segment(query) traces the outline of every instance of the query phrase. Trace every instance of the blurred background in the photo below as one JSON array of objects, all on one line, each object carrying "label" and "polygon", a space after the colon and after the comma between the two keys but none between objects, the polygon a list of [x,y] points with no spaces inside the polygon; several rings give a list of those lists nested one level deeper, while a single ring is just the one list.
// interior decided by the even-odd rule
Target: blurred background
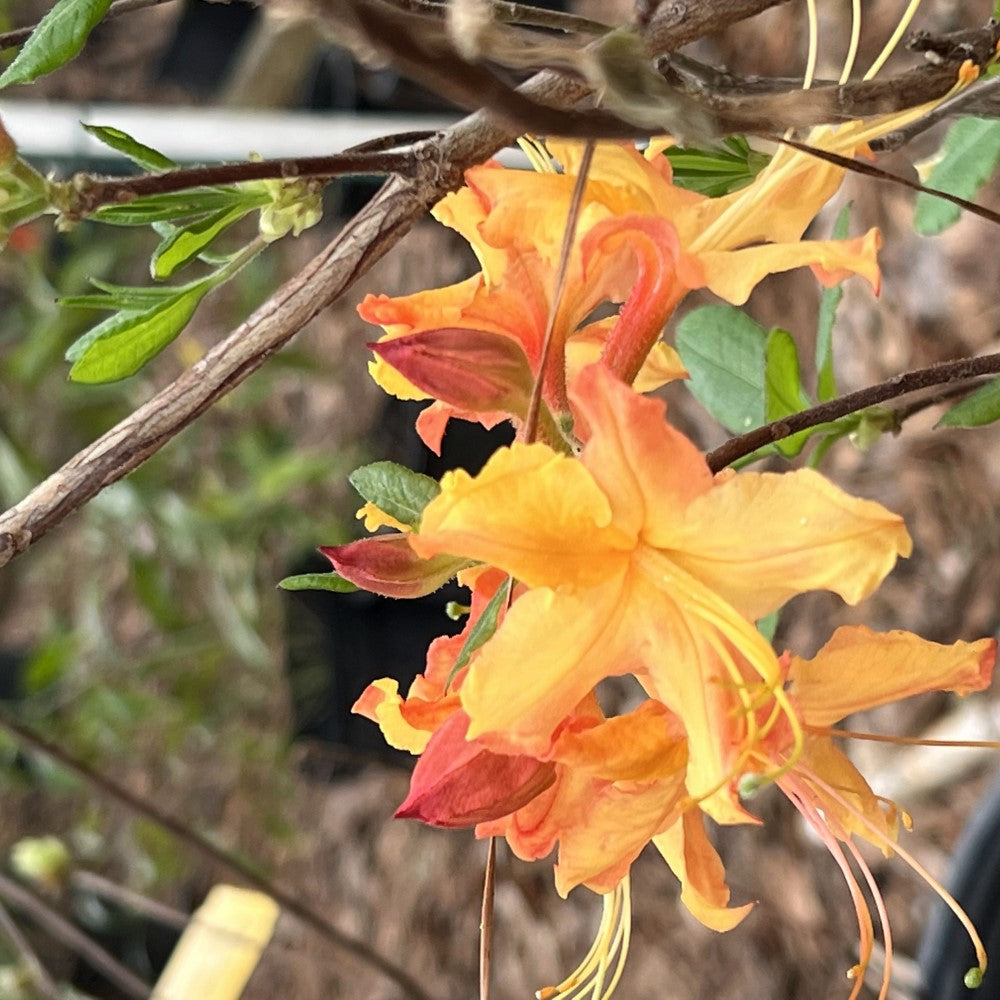
[{"label": "blurred background", "polygon": [[[483,848],[468,832],[441,832],[390,818],[406,791],[408,760],[385,749],[374,725],[347,715],[354,698],[376,675],[413,676],[430,638],[456,626],[443,613],[447,594],[411,603],[351,595],[285,594],[275,584],[289,573],[325,568],[312,552],[359,535],[347,473],[367,461],[388,457],[437,476],[448,463],[476,469],[497,441],[450,431],[442,463],[432,462],[413,436],[414,408],[388,404],[367,376],[365,343],[377,335],[353,311],[367,291],[399,294],[459,281],[477,266],[463,241],[429,219],[266,366],[122,483],[114,485],[0,573],[0,695],[4,708],[86,762],[255,865],[412,973],[434,998],[467,998],[475,993]],[[68,121],[116,125],[180,161],[332,152],[366,136],[455,120],[457,112],[391,72],[361,69],[304,16],[241,4],[167,3],[100,25],[79,59],[30,87],[5,92],[0,111],[23,152],[43,171],[127,171]],[[93,317],[57,306],[56,297],[87,291],[89,277],[141,285],[155,235],[87,223],[58,235],[47,219],[18,231],[0,262],[0,502],[10,507],[52,471],[188,367],[317,252],[376,187],[358,180],[330,186],[321,225],[276,245],[206,302],[172,348],[132,380],[98,388],[68,383],[63,353]],[[762,794],[754,804],[767,826],[718,831],[736,902],[761,901],[740,929],[720,937],[695,924],[677,903],[675,883],[657,855],[637,861],[633,942],[622,997],[760,999],[846,996],[857,946],[852,905],[833,862],[778,795]],[[826,594],[801,598],[783,612],[776,643],[809,654],[845,621],[913,630],[941,643],[995,634],[1000,618],[997,430],[935,432],[933,409],[865,452],[842,442],[824,469],[846,488],[883,501],[906,517],[916,548],[873,599],[852,610]],[[26,878],[14,847],[26,838],[57,837],[67,853],[49,883],[27,880],[37,906],[55,910],[97,939],[140,979],[151,984],[177,936],[168,919],[137,913],[114,889],[128,889],[188,914],[228,872],[45,759],[0,734],[0,868],[21,886]],[[933,240],[913,235],[910,196],[853,176],[813,230],[826,237],[842,201],[853,200],[852,231],[882,226],[884,285],[879,302],[859,281],[847,282],[835,343],[842,392],[941,360],[998,349],[994,231],[972,217]],[[559,901],[546,864],[521,864],[500,851],[494,955],[496,1000],[527,996],[571,970],[589,947],[601,904],[583,889]],[[947,877],[951,850],[970,814],[989,819],[992,754],[863,746],[856,753],[877,791],[902,800],[917,824],[906,846],[934,875]],[[285,915],[245,997],[395,999],[398,988]],[[805,7],[786,3],[720,37],[700,42],[692,54],[742,73],[793,75],[803,69]],[[892,912],[898,964],[896,997],[918,997],[917,954],[933,897],[901,863],[868,853]],[[963,704],[941,695],[854,720],[855,728],[998,738],[994,697]],[[0,880],[0,897],[57,981],[90,998],[129,996],[15,902]],[[762,325],[780,324],[808,345],[816,328],[818,285],[807,272],[765,281],[747,308]],[[927,0],[915,26],[939,32],[984,23],[990,2]],[[672,418],[707,449],[725,436],[680,386],[668,392]],[[822,3],[824,73],[836,76],[849,30],[846,4]],[[872,59],[900,16],[897,0],[864,3],[863,52]],[[0,1000],[35,996],[15,972],[16,956],[0,933]],[[33,23],[46,5],[5,0],[0,28]],[[902,173],[937,147],[939,130],[887,162]],[[573,8],[610,22],[630,6],[599,0]],[[998,208],[997,191],[985,189],[980,200]],[[680,314],[710,300],[692,295]]]}]

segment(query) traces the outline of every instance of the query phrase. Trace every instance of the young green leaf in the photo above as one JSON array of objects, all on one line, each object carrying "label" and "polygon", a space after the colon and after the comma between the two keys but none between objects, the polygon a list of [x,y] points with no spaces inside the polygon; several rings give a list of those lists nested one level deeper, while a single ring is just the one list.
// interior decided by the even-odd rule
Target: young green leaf
[{"label": "young green leaf", "polygon": [[[161,286],[118,286],[92,278],[89,280],[100,292],[60,297],[57,301],[60,306],[71,308],[81,308],[130,311],[135,312],[145,311],[177,293],[177,288]],[[74,343],[71,351],[77,347]]]},{"label": "young green leaf", "polygon": [[91,31],[104,16],[112,0],[59,0],[42,19],[24,44],[16,57],[0,76],[0,88],[29,82],[56,69],[71,60],[78,54]]},{"label": "young green leaf", "polygon": [[1000,379],[995,379],[980,387],[973,393],[949,409],[938,422],[937,426],[958,427],[977,427],[986,425],[1000,419]]},{"label": "young green leaf", "polygon": [[446,686],[450,686],[453,679],[468,663],[473,653],[492,637],[498,627],[500,612],[509,601],[512,587],[512,579],[508,577],[506,583],[500,586],[486,606],[479,618],[472,627],[466,640],[450,672]]},{"label": "young green leaf", "polygon": [[164,280],[199,256],[208,245],[226,229],[253,210],[253,206],[239,205],[199,218],[183,227],[172,228],[170,234],[164,238],[152,255],[150,266],[152,277],[159,280]]},{"label": "young green leaf", "polygon": [[726,305],[702,307],[690,313],[677,325],[677,349],[691,377],[687,384],[693,394],[720,423],[733,433],[740,434],[762,425],[765,417],[764,387],[766,331],[738,308]]},{"label": "young green leaf", "polygon": [[754,151],[744,137],[729,137],[723,142],[724,148],[669,147],[664,153],[671,163],[674,183],[678,186],[711,197],[719,197],[736,191],[748,185],[771,159],[768,155]]},{"label": "young green leaf", "polygon": [[243,191],[235,188],[205,187],[182,191],[141,197],[125,204],[105,206],[95,211],[93,218],[104,223],[126,226],[143,226],[162,221],[172,221],[225,211],[244,205],[247,211],[266,203],[267,197],[258,191]]},{"label": "young green leaf", "polygon": [[164,171],[173,169],[178,166],[176,162],[151,147],[140,142],[122,130],[114,127],[82,124],[83,129],[103,144],[121,153],[143,168],[150,171]]},{"label": "young green leaf", "polygon": [[[837,395],[837,390],[833,364],[833,332],[838,307],[843,297],[842,282],[833,287],[824,289],[821,297],[818,314],[815,356],[817,375],[817,396],[820,402],[829,401]],[[846,239],[849,229],[850,212],[852,207],[850,202],[841,209],[833,228],[832,238],[836,240]]]},{"label": "young green leaf", "polygon": [[291,576],[282,579],[277,586],[282,589],[289,591],[321,590],[339,593],[348,593],[360,589],[334,572],[326,573],[310,573]]},{"label": "young green leaf", "polygon": [[203,297],[216,283],[213,276],[182,289],[145,312],[119,312],[95,327],[74,344],[67,356],[74,363],[70,371],[72,381],[94,384],[119,380],[134,374],[149,360],[165,348],[183,330]]},{"label": "young green leaf", "polygon": [[432,478],[415,472],[390,461],[381,461],[364,466],[354,471],[349,478],[350,483],[364,499],[401,523],[415,528],[419,526],[424,508],[440,491],[440,485]]},{"label": "young green leaf", "polygon": [[[786,331],[777,328],[772,330],[768,336],[766,348],[765,391],[765,419],[771,422],[801,411],[812,404],[802,386],[798,354],[794,338]],[[787,457],[796,456],[802,449],[812,432],[807,430],[776,442],[777,449]]]},{"label": "young green leaf", "polygon": [[[951,126],[944,141],[940,158],[925,181],[927,185],[970,200],[992,174],[1000,160],[1000,121],[994,119],[962,118]],[[914,224],[917,231],[924,235],[936,235],[959,220],[961,211],[957,206],[926,193],[919,193],[916,202]]]}]

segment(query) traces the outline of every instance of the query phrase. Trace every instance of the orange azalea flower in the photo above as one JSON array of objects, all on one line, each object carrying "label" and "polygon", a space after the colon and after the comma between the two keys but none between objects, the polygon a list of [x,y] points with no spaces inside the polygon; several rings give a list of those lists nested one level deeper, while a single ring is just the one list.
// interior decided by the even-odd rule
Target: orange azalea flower
[{"label": "orange azalea flower", "polygon": [[[745,191],[714,200],[674,186],[662,142],[641,153],[628,145],[599,144],[592,163],[578,227],[580,234],[553,326],[556,363],[546,375],[545,399],[556,414],[565,410],[565,382],[601,353],[611,369],[643,392],[683,373],[675,354],[658,342],[667,318],[689,289],[707,287],[736,305],[745,301],[754,286],[767,274],[809,264],[827,284],[856,271],[878,289],[877,231],[851,241],[800,241],[804,228],[839,185],[843,170],[784,149]],[[358,309],[363,318],[386,328],[388,340],[436,330],[474,330],[498,333],[518,341],[536,375],[553,293],[559,254],[582,145],[552,141],[549,146],[564,168],[564,173],[509,170],[493,162],[466,171],[467,187],[440,202],[433,214],[467,238],[481,261],[482,273],[456,285],[398,298],[368,296]],[[458,415],[492,424],[511,414],[462,403],[460,378],[455,378],[456,399],[445,399],[422,416],[419,427],[427,443],[437,448],[448,417]],[[379,357],[372,365],[373,377],[388,391],[403,398],[423,398],[441,390],[424,382],[420,389]],[[617,317],[580,327],[595,307],[608,301],[625,303]]]},{"label": "orange azalea flower", "polygon": [[[566,197],[546,208],[544,225],[559,233],[564,229],[572,179],[512,170],[489,164],[467,171],[468,187],[446,197],[433,211],[434,216],[466,237],[480,260],[483,272],[456,285],[397,298],[369,295],[358,308],[363,319],[384,326],[387,340],[434,331],[482,331],[508,337],[521,347],[531,371],[537,374],[546,327],[555,289],[557,262],[543,249],[510,240],[493,245],[481,234],[490,209],[476,181],[496,171],[516,188],[509,195],[518,198],[517,185],[526,177],[542,182],[557,180]],[[664,344],[650,351],[684,289],[668,279],[675,269],[676,240],[667,222],[650,218],[614,219],[597,192],[584,210],[580,231],[588,230],[573,255],[554,324],[555,348],[561,359],[569,341],[570,381],[581,366],[595,360],[614,322],[639,330],[649,357],[638,386],[647,391],[685,374],[676,352]],[[438,452],[448,418],[459,416],[492,425],[519,413],[488,409],[465,397],[464,379],[455,376],[454,397],[441,400],[423,412],[417,426],[427,446]],[[408,400],[429,396],[379,356],[371,365],[373,377],[389,393]],[[566,411],[566,372],[558,365],[547,380],[544,398],[554,412]],[[602,302],[627,300],[618,319],[583,323]]]},{"label": "orange azalea flower", "polygon": [[[798,745],[787,722],[775,726],[757,745],[747,762],[748,770],[778,774],[777,783],[818,835],[844,873],[857,912],[860,941],[860,963],[850,972],[855,981],[850,1000],[859,994],[874,940],[872,917],[853,869],[860,871],[878,910],[887,952],[879,1000],[887,997],[892,966],[892,937],[884,902],[870,869],[851,839],[856,836],[871,842],[889,856],[896,853],[933,887],[967,927],[977,950],[981,971],[985,971],[985,951],[968,919],[948,893],[896,842],[900,817],[908,828],[910,819],[894,804],[877,796],[847,756],[834,743],[835,730],[829,727],[847,715],[927,691],[946,691],[964,695],[988,687],[996,661],[996,639],[940,645],[901,631],[879,634],[864,627],[844,627],[809,661],[787,653],[782,658],[782,672],[790,701],[804,731],[804,740]],[[670,862],[676,845],[666,838],[653,838]],[[762,717],[779,713],[779,705],[766,702],[757,708]]]},{"label": "orange azalea flower", "polygon": [[713,477],[697,448],[663,421],[664,404],[637,395],[597,364],[579,376],[572,394],[585,447],[579,459],[558,454],[544,444],[518,444],[497,452],[476,478],[458,470],[443,477],[441,493],[425,509],[419,531],[406,537],[424,559],[444,552],[501,568],[529,588],[514,604],[493,639],[482,648],[462,686],[461,702],[470,719],[469,735],[500,751],[544,758],[551,750],[560,723],[606,675],[633,673],[650,695],[681,718],[690,744],[687,789],[714,818],[727,823],[747,820],[729,785],[758,736],[755,708],[761,693],[746,684],[729,650],[737,649],[752,666],[760,684],[796,723],[782,691],[778,659],[752,624],[799,592],[830,588],[853,604],[871,592],[911,544],[901,519],[874,502],[851,498],[810,469],[780,475],[748,473]]}]

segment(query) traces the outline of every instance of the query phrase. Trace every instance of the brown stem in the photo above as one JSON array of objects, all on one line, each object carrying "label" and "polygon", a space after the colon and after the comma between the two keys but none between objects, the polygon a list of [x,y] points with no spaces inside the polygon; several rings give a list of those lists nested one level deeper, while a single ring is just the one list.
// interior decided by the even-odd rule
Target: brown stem
[{"label": "brown stem", "polygon": [[[600,35],[610,30],[611,26],[591,19],[568,13],[542,9],[531,5],[501,0],[492,0],[492,17],[497,22],[529,27],[546,28],[571,33],[580,33],[594,35]],[[444,15],[445,7],[435,0],[390,0],[394,5],[405,11],[440,17]]]},{"label": "brown stem", "polygon": [[[413,1000],[430,1000],[429,994],[408,973],[374,950],[365,942],[354,938],[337,928],[324,915],[304,901],[299,891],[288,889],[264,877],[251,865],[236,855],[228,853],[206,836],[189,827],[175,816],[162,810],[151,802],[138,796],[106,775],[70,755],[60,747],[4,713],[0,713],[0,730],[5,731],[19,743],[45,755],[84,780],[87,784],[123,805],[132,812],[155,823],[202,856],[224,867],[254,888],[270,896],[285,910],[316,931],[332,944],[366,963],[393,981]],[[6,895],[5,881],[0,876],[0,894]]]},{"label": "brown stem", "polygon": [[898,375],[884,382],[846,395],[762,426],[746,434],[731,439],[705,456],[712,472],[717,472],[760,448],[791,436],[803,430],[830,422],[867,408],[918,390],[959,382],[982,376],[1000,373],[1000,353],[938,364]]},{"label": "brown stem", "polygon": [[135,1000],[148,1000],[151,994],[151,987],[115,959],[112,955],[41,899],[13,880],[0,873],[0,895],[7,904],[20,910],[47,933],[80,956],[94,969],[99,972],[122,992]]},{"label": "brown stem", "polygon": [[70,876],[70,882],[73,888],[109,899],[131,910],[176,930],[183,930],[189,922],[189,916],[182,911],[123,886],[93,872],[82,870],[74,870]]},{"label": "brown stem", "polygon": [[[170,2],[170,0],[116,0],[110,6],[103,20],[110,20],[120,15]],[[0,33],[0,49],[20,45],[30,36],[38,25],[34,24],[29,26]]]},{"label": "brown stem", "polygon": [[652,52],[670,52],[687,44],[784,3],[789,0],[700,0],[696,3],[683,0],[661,0],[648,17],[645,36]]},{"label": "brown stem", "polygon": [[134,198],[180,191],[201,186],[224,185],[266,179],[331,178],[336,176],[362,174],[374,175],[411,174],[414,170],[414,153],[413,148],[389,151],[346,152],[329,156],[292,158],[200,166],[137,176],[96,177],[78,173],[71,182],[71,204],[63,214],[74,219],[88,215],[103,206],[127,203]]},{"label": "brown stem", "polygon": [[495,874],[496,855],[496,837],[489,837],[485,869],[481,916],[480,956],[479,975],[479,1000],[489,1000],[491,969],[491,960],[494,929]]},{"label": "brown stem", "polygon": [[6,938],[10,946],[17,956],[20,965],[31,978],[31,986],[45,1000],[59,1000],[60,992],[56,984],[51,978],[32,948],[5,907],[0,904],[0,935]]}]

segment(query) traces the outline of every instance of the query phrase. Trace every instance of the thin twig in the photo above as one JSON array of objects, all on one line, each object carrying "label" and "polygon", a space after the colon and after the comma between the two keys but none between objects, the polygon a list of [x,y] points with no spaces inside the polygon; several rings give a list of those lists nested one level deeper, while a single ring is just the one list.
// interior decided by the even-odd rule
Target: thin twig
[{"label": "thin twig", "polygon": [[288,158],[191,167],[151,174],[106,177],[78,174],[66,185],[70,192],[70,202],[63,215],[76,219],[90,214],[103,206],[124,204],[138,197],[164,194],[203,186],[224,185],[267,179],[292,180],[310,178],[326,179],[346,175],[409,175],[414,169],[413,148],[384,151],[347,152],[321,157]]},{"label": "thin twig", "polygon": [[591,164],[595,150],[595,144],[589,140],[584,147],[568,210],[558,264],[544,334],[538,369],[522,431],[522,439],[530,444],[534,440],[537,430],[544,385],[554,380],[560,396],[565,396],[565,367],[563,351],[559,352],[557,369],[550,380],[549,366],[557,315],[562,299]]},{"label": "thin twig", "polygon": [[760,448],[791,436],[803,430],[824,424],[915,391],[1000,373],[1000,352],[984,356],[943,363],[898,375],[884,382],[846,395],[762,426],[748,433],[731,439],[705,456],[712,472],[717,472]]},{"label": "thin twig", "polygon": [[[103,20],[110,20],[124,14],[170,2],[170,0],[116,0],[110,6]],[[20,45],[30,36],[37,26],[37,23],[29,26],[0,33],[0,49]]]},{"label": "thin twig", "polygon": [[[611,26],[595,20],[564,12],[539,8],[532,5],[498,0],[491,0],[492,16],[497,22],[530,27],[551,29],[569,33],[599,35],[611,30]],[[394,5],[409,12],[443,17],[446,9],[444,4],[430,0],[390,0]]]},{"label": "thin twig", "polygon": [[111,982],[122,992],[135,1000],[149,1000],[151,987],[119,962],[108,952],[42,900],[13,880],[0,873],[0,896],[9,904],[24,912],[30,919],[47,933],[80,956],[85,962]]},{"label": "thin twig", "polygon": [[71,872],[70,883],[74,889],[98,895],[111,900],[136,913],[147,917],[175,930],[183,930],[189,922],[190,916],[182,911],[118,884],[93,872],[78,869]]},{"label": "thin twig", "polygon": [[481,923],[479,973],[479,1000],[489,1000],[491,972],[491,962],[494,928],[494,914],[496,863],[496,837],[489,837],[485,867],[481,917]]},{"label": "thin twig", "polygon": [[21,966],[25,969],[32,979],[32,987],[46,1000],[59,1000],[59,989],[46,970],[6,908],[0,904],[0,934],[6,938],[18,957]]},{"label": "thin twig", "polygon": [[429,994],[404,970],[360,940],[352,937],[332,924],[326,916],[304,901],[300,892],[286,888],[264,877],[249,863],[221,848],[208,837],[191,828],[175,816],[135,794],[111,778],[72,756],[62,748],[21,723],[0,712],[0,728],[21,744],[43,754],[80,777],[92,787],[123,805],[132,812],[155,823],[204,857],[224,867],[255,889],[270,896],[285,910],[295,916],[334,945],[377,970],[393,981],[413,1000],[430,1000]]}]

